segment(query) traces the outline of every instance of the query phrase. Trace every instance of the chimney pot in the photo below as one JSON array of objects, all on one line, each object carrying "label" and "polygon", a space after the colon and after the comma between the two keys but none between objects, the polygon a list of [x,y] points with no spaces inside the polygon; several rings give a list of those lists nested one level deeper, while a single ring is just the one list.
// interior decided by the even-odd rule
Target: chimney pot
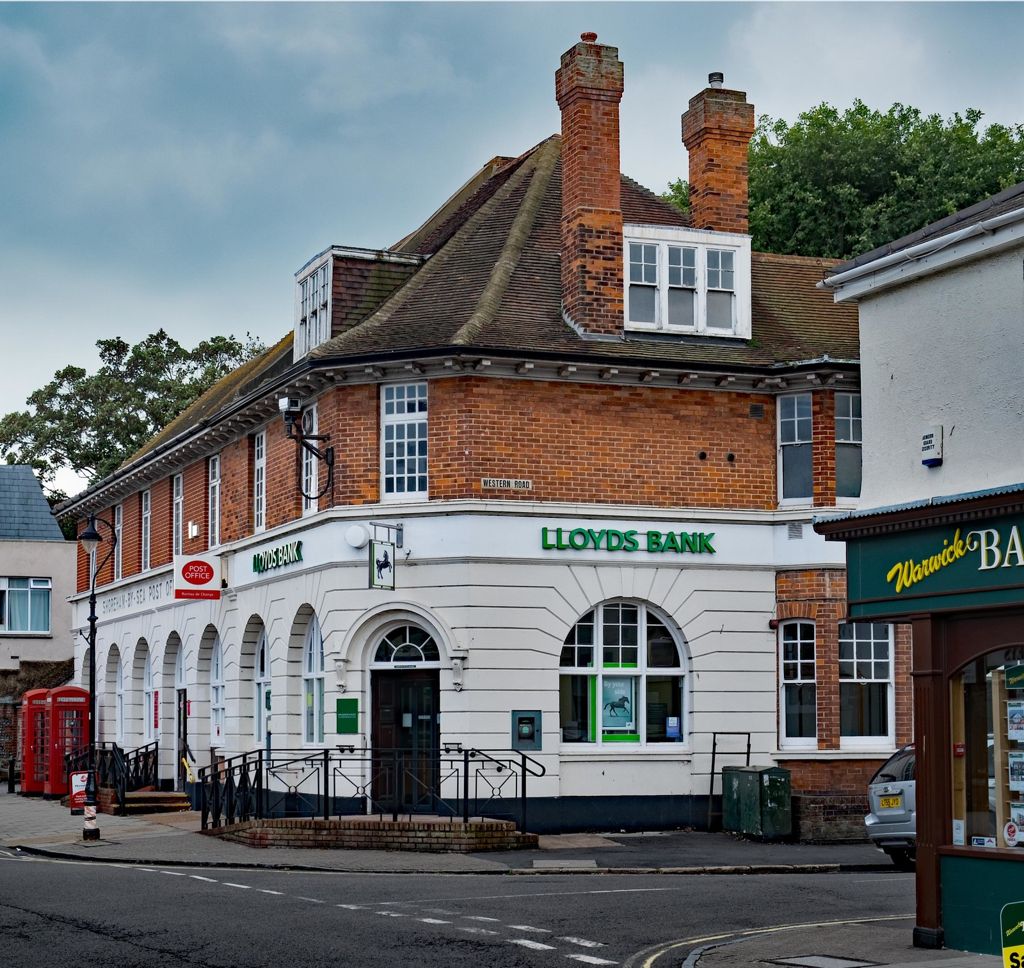
[{"label": "chimney pot", "polygon": [[597,33],[593,32],[584,32],[580,35],[582,41],[586,43],[595,43],[598,37]]},{"label": "chimney pot", "polygon": [[708,80],[710,88],[718,89],[722,88],[724,83],[724,74],[721,72],[711,72],[708,76]]}]

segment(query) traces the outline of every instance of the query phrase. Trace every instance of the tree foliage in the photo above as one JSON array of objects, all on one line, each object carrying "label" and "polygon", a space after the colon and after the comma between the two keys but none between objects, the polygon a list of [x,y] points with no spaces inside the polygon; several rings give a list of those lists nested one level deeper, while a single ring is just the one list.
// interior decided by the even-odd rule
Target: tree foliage
[{"label": "tree foliage", "polygon": [[690,208],[689,199],[689,183],[684,179],[678,178],[673,181],[669,182],[666,192],[662,193],[661,198],[671,203],[685,213],[689,213]]},{"label": "tree foliage", "polygon": [[883,113],[857,101],[844,112],[824,103],[800,114],[795,124],[763,116],[750,145],[750,228],[757,251],[849,258],[907,234],[1024,180],[1024,125],[993,125],[981,130],[982,112],[972,108],[947,120],[898,103]]},{"label": "tree foliage", "polygon": [[231,336],[214,336],[187,350],[162,329],[133,345],[118,337],[97,341],[101,365],[94,374],[73,363],[56,372],[50,382],[33,392],[27,399],[28,409],[12,412],[0,419],[0,452],[8,463],[31,464],[45,484],[51,485],[56,471],[69,468],[93,483],[108,475],[225,374],[265,350],[263,344],[249,336],[242,342]]}]

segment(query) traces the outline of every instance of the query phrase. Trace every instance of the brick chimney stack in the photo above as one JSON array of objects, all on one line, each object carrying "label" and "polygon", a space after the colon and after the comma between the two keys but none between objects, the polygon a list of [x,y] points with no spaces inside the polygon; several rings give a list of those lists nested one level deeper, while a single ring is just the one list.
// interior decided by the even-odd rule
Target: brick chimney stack
[{"label": "brick chimney stack", "polygon": [[748,146],[755,129],[754,108],[746,99],[746,92],[722,88],[723,74],[713,72],[709,77],[709,86],[690,100],[688,109],[682,116],[682,138],[689,155],[689,191],[691,220],[693,228],[742,233],[749,232],[748,172]]},{"label": "brick chimney stack", "polygon": [[561,154],[562,172],[561,272],[564,311],[573,322],[589,332],[615,334],[622,332],[624,305],[623,282],[623,224],[620,195],[619,132],[619,105],[623,91],[623,66],[614,47],[597,44],[595,33],[582,33],[580,42],[563,54],[556,75],[556,100],[561,110],[562,130]]}]

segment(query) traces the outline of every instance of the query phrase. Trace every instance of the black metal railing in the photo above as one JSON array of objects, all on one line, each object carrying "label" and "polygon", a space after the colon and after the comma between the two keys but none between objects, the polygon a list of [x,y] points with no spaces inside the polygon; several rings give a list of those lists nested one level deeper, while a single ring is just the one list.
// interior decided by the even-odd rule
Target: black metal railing
[{"label": "black metal railing", "polygon": [[202,830],[250,820],[282,817],[331,819],[335,817],[371,814],[398,816],[430,813],[468,822],[471,816],[513,820],[521,831],[527,830],[527,778],[545,776],[546,770],[537,760],[519,751],[487,751],[448,744],[443,752],[416,752],[398,749],[357,751],[350,747],[319,750],[260,750],[232,757],[198,771]]},{"label": "black metal railing", "polygon": [[[96,749],[97,789],[112,789],[117,805],[117,814],[126,815],[127,794],[148,787],[159,788],[159,751],[158,742],[154,741],[130,751],[125,751],[115,743],[98,743]],[[69,772],[73,770],[84,770],[89,768],[89,750],[86,748],[65,756],[65,767]]]}]

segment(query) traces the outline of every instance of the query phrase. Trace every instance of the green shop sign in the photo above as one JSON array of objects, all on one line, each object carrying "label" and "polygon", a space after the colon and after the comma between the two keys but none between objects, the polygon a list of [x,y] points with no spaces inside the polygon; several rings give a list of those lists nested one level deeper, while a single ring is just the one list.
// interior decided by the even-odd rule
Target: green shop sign
[{"label": "green shop sign", "polygon": [[884,617],[958,608],[1014,603],[1024,600],[1024,545],[1022,539],[1024,520],[1019,517],[1002,517],[978,524],[929,528],[914,532],[849,540],[846,545],[849,588],[849,610],[852,618]]},{"label": "green shop sign", "polygon": [[252,566],[254,573],[259,574],[288,565],[302,561],[302,541],[294,541],[263,552],[259,552],[253,555]]},{"label": "green shop sign", "polygon": [[716,533],[692,532],[673,532],[580,528],[554,528],[542,527],[541,532],[541,547],[546,550],[567,550],[571,551],[600,550],[615,552],[636,552],[641,550],[657,553],[663,552],[701,554],[716,554],[716,549],[711,545]]}]

